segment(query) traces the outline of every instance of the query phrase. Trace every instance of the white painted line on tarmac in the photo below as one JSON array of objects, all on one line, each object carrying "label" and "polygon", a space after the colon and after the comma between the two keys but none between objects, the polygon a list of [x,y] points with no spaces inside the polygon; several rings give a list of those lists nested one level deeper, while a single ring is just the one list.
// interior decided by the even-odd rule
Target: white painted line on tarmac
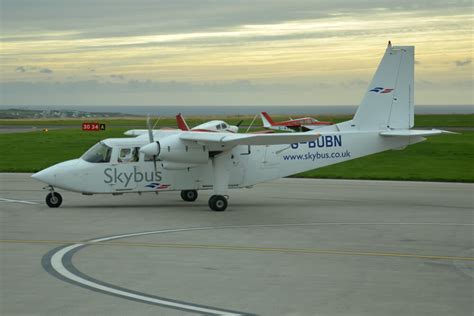
[{"label": "white painted line on tarmac", "polygon": [[86,243],[79,243],[65,247],[54,253],[50,260],[52,268],[63,277],[81,285],[104,292],[130,299],[159,305],[182,310],[210,315],[235,316],[246,315],[243,313],[233,312],[220,309],[214,309],[211,307],[201,306],[189,303],[176,301],[168,299],[162,299],[155,297],[116,288],[91,281],[71,272],[63,263],[64,257],[73,250],[92,243],[96,243],[110,240],[154,234],[196,230],[205,230],[219,227],[204,227],[200,228],[195,228],[163,230],[135,233],[114,236],[96,239],[89,241]]},{"label": "white painted line on tarmac", "polygon": [[158,297],[121,288],[91,278],[86,275],[75,270],[74,266],[71,261],[73,255],[83,247],[119,239],[150,235],[191,231],[254,228],[298,227],[310,226],[341,225],[418,225],[449,226],[473,226],[474,224],[470,223],[445,223],[427,222],[423,223],[409,222],[390,222],[386,223],[380,222],[321,222],[317,223],[270,224],[215,226],[157,230],[124,234],[99,238],[87,241],[80,242],[54,250],[46,255],[43,259],[49,262],[49,268],[42,264],[48,272],[52,270],[60,275],[60,279],[66,280],[71,283],[104,293],[142,302],[180,310],[210,315],[222,315],[226,316],[245,315],[249,314],[217,308],[163,298]]},{"label": "white painted line on tarmac", "polygon": [[27,204],[35,205],[36,204],[40,204],[38,203],[24,200],[8,199],[4,198],[0,198],[0,202],[18,203]]}]

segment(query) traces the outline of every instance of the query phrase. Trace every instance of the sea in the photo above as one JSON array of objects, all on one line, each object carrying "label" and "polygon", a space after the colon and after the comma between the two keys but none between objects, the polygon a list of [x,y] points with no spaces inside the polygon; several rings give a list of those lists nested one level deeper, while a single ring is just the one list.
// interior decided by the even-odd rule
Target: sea
[{"label": "sea", "polygon": [[[143,116],[149,114],[155,116],[173,116],[179,113],[190,116],[211,115],[221,116],[252,115],[265,111],[270,114],[293,115],[350,115],[355,113],[357,106],[345,105],[338,105],[324,106],[320,105],[310,106],[301,106],[297,105],[285,106],[253,106],[249,105],[241,106],[170,106],[162,105],[152,106],[130,105],[126,106],[122,105],[118,106],[110,105],[89,105],[85,106],[81,105],[75,106],[70,105],[60,106],[37,105],[33,106],[15,106],[1,105],[0,109],[9,109],[14,108],[19,109],[42,110],[73,110],[89,112],[98,112],[119,113]],[[415,114],[470,114],[474,113],[474,105],[415,105]]]}]

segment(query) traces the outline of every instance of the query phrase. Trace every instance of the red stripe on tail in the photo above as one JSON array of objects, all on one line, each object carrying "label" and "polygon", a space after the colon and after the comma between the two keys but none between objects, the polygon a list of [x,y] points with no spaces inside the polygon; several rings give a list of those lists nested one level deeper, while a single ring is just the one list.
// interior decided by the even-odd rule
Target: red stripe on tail
[{"label": "red stripe on tail", "polygon": [[274,121],[272,119],[268,114],[267,112],[261,112],[261,113],[265,118],[271,125],[275,125]]},{"label": "red stripe on tail", "polygon": [[179,129],[185,131],[189,131],[189,128],[186,122],[180,112],[177,116],[176,114],[177,125]]}]

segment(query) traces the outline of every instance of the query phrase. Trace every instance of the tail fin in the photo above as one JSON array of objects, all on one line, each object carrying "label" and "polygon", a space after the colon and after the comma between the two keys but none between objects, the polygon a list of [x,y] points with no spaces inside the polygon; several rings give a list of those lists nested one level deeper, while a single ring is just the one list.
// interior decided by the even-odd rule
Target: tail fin
[{"label": "tail fin", "polygon": [[183,116],[182,116],[180,112],[178,115],[176,115],[177,124],[179,129],[184,131],[188,131],[189,129],[189,128]]},{"label": "tail fin", "polygon": [[389,43],[382,60],[358,109],[352,122],[361,130],[377,129],[407,129],[413,127],[414,123],[414,46],[393,46]]},{"label": "tail fin", "polygon": [[267,128],[272,126],[274,125],[274,121],[272,119],[268,114],[267,112],[261,112],[261,117],[263,124],[263,126]]}]

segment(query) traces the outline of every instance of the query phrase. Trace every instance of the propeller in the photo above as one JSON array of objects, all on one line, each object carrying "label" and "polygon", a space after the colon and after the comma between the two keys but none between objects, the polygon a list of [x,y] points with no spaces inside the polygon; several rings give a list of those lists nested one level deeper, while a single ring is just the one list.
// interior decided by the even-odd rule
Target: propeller
[{"label": "propeller", "polygon": [[234,126],[240,127],[240,126],[244,121],[245,120],[241,120]]},{"label": "propeller", "polygon": [[152,130],[151,123],[150,115],[148,113],[147,118],[147,124],[149,139],[150,143],[154,142],[154,138]]},{"label": "propeller", "polygon": [[[154,140],[153,129],[151,125],[150,115],[147,115],[147,124],[149,140],[149,144],[145,145],[140,148],[140,151],[149,156],[153,156],[154,168],[155,172],[157,171],[157,167],[156,160],[157,156],[160,152],[160,146],[159,142],[155,142]],[[155,125],[156,127],[156,122]]]}]

